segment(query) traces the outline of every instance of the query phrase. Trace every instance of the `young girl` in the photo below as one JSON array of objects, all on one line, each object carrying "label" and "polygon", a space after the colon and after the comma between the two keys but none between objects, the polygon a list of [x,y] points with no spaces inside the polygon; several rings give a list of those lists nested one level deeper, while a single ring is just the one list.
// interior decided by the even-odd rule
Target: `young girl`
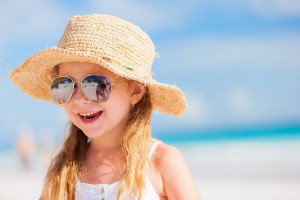
[{"label": "young girl", "polygon": [[67,25],[64,33],[57,46],[40,52],[32,56],[10,74],[10,78],[26,93],[36,98],[53,102],[63,107],[71,121],[69,134],[63,144],[61,149],[52,161],[46,176],[41,197],[42,200],[66,200],[70,199],[109,200],[121,199],[156,200],[160,199],[183,200],[196,200],[200,199],[194,184],[188,167],[182,155],[177,149],[151,137],[150,121],[152,109],[176,115],[182,114],[186,107],[186,100],[181,90],[175,86],[159,83],[152,78],[151,68],[155,55],[155,48],[149,36],[138,27],[129,22],[114,16],[93,14],[84,16],[75,16],[71,18]]}]

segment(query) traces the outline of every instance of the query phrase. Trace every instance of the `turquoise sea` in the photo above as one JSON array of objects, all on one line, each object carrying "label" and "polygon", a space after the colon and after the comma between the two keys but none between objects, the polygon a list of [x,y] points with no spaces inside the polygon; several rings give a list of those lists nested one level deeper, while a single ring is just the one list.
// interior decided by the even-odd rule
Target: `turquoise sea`
[{"label": "turquoise sea", "polygon": [[239,140],[243,141],[248,140],[279,140],[283,139],[300,140],[300,123],[298,124],[269,125],[248,127],[238,128],[206,129],[200,130],[184,130],[169,132],[164,133],[166,134],[154,134],[157,138],[164,141],[168,143],[176,144],[180,143],[201,142],[207,142],[230,141]]},{"label": "turquoise sea", "polygon": [[[154,137],[167,143],[176,145],[194,143],[212,143],[216,142],[237,141],[257,141],[280,140],[300,140],[300,124],[294,123],[295,124],[271,125],[257,126],[238,128],[229,128],[215,129],[211,128],[209,129],[187,130],[183,130],[163,131],[163,134],[158,131],[153,131],[153,137]],[[13,150],[15,142],[12,140],[10,141],[0,142],[0,152],[8,152]],[[61,141],[56,140],[57,144]]]}]

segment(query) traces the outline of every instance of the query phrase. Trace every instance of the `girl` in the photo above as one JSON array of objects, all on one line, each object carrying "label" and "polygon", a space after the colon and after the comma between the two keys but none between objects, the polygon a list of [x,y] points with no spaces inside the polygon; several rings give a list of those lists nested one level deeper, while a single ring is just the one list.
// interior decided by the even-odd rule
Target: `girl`
[{"label": "girl", "polygon": [[155,48],[149,36],[138,27],[129,22],[114,16],[93,14],[84,16],[75,16],[71,18],[66,27],[64,33],[57,46],[40,52],[32,56],[10,74],[10,78],[26,93],[36,98],[53,102],[63,107],[71,121],[69,133],[59,152],[52,161],[45,179],[41,200],[87,199],[92,200],[128,199],[149,200],[167,199],[176,200],[196,200],[200,199],[194,185],[190,171],[181,153],[175,148],[152,138],[150,127],[151,111],[155,109],[176,115],[182,114],[186,107],[185,97],[181,90],[175,86],[159,83],[152,78],[151,69],[155,54]]}]

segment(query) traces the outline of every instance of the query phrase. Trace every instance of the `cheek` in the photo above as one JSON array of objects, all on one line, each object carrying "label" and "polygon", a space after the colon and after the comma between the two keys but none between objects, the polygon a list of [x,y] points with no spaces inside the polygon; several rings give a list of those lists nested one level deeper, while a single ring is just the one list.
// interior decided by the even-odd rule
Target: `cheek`
[{"label": "cheek", "polygon": [[76,125],[76,124],[75,118],[76,120],[75,115],[71,110],[71,108],[67,105],[63,105],[63,108],[71,121]]},{"label": "cheek", "polygon": [[65,104],[62,106],[65,111],[69,117],[70,109],[67,105],[68,104]]},{"label": "cheek", "polygon": [[131,108],[130,100],[130,96],[125,92],[121,92],[113,94],[112,95],[111,101],[109,101],[110,106],[109,107],[113,110],[115,114],[119,113],[123,115],[127,116]]}]

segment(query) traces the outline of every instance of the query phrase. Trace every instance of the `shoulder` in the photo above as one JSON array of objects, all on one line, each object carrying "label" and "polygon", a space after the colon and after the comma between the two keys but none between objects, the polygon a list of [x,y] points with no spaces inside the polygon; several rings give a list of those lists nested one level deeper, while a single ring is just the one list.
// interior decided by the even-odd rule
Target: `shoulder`
[{"label": "shoulder", "polygon": [[176,163],[180,163],[184,161],[184,157],[181,152],[180,150],[173,146],[160,142],[155,152],[155,156],[157,164],[157,167],[166,167],[173,164],[174,162]]},{"label": "shoulder", "polygon": [[188,169],[188,166],[186,161],[183,155],[180,150],[173,146],[165,144],[166,143],[160,143],[157,147],[157,149],[155,153],[156,162],[156,166],[161,173],[162,177],[164,175],[170,175],[170,173],[172,173],[174,169],[181,169],[180,171]]},{"label": "shoulder", "polygon": [[180,150],[173,146],[162,143],[160,143],[157,147],[154,155],[155,163],[157,170],[160,174],[163,185],[164,190],[168,199],[184,199],[199,200],[200,198],[193,180],[192,175],[189,168],[187,163],[183,155]]}]

